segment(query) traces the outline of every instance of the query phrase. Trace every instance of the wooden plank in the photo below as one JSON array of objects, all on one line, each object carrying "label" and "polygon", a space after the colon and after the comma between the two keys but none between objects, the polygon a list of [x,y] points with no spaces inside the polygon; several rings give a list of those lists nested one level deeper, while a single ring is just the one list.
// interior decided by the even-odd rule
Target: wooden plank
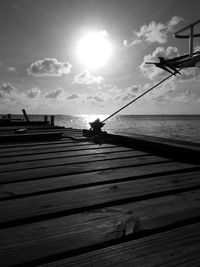
[{"label": "wooden plank", "polygon": [[[29,262],[37,260],[37,264],[45,261],[45,257],[53,257],[57,254],[64,253],[65,258],[71,256],[71,251],[77,251],[82,248],[88,248],[93,249],[96,244],[105,244],[109,241],[116,240],[120,241],[124,237],[131,234],[133,239],[138,232],[156,229],[174,224],[188,219],[195,218],[200,215],[200,208],[199,210],[200,200],[199,196],[200,191],[189,192],[132,203],[120,206],[114,206],[83,213],[33,223],[0,230],[1,241],[0,246],[0,256],[2,260],[2,266],[15,265],[13,264],[27,263],[26,266],[29,266]],[[198,236],[199,230],[194,230],[194,236]],[[185,233],[190,233],[186,229]]]},{"label": "wooden plank", "polygon": [[14,172],[17,170],[30,170],[37,168],[49,167],[56,166],[60,166],[70,164],[88,162],[100,161],[104,160],[108,160],[133,157],[141,156],[145,156],[149,154],[148,153],[137,151],[131,150],[133,151],[121,151],[123,152],[118,151],[117,153],[108,153],[88,155],[80,155],[82,156],[77,155],[76,157],[61,157],[57,159],[55,158],[50,159],[50,158],[40,161],[32,161],[24,162],[20,163],[20,162],[16,163],[12,163],[12,165],[8,164],[2,164],[0,169],[0,173],[7,172],[11,171]]},{"label": "wooden plank", "polygon": [[41,132],[45,133],[49,132],[53,132],[57,131],[65,133],[66,131],[66,133],[68,132],[64,129],[66,128],[57,127],[49,128],[45,127],[47,128],[29,128],[22,126],[24,127],[19,127],[14,129],[10,128],[12,129],[2,130],[4,131],[0,130],[0,136],[2,135],[11,134],[15,133],[16,130],[23,129],[27,129],[27,133],[36,133]]},{"label": "wooden plank", "polygon": [[89,155],[114,153],[125,151],[136,151],[130,148],[121,147],[115,146],[117,147],[108,147],[96,149],[81,150],[77,150],[73,151],[73,150],[61,152],[53,153],[36,154],[23,156],[9,157],[0,158],[0,164],[7,164],[32,161],[38,161],[48,159],[55,159],[57,158],[82,156]]},{"label": "wooden plank", "polygon": [[[15,125],[1,126],[0,128],[0,132],[5,131],[16,130],[20,128],[35,129],[56,129],[65,128],[61,126],[51,126],[50,124],[46,124],[32,125],[25,124],[23,125]],[[65,129],[67,129],[66,127]]]},{"label": "wooden plank", "polygon": [[70,212],[73,210],[91,207],[99,205],[104,206],[110,203],[122,201],[129,199],[134,199],[147,197],[158,194],[162,195],[167,192],[174,192],[181,189],[188,190],[188,188],[200,188],[200,171],[196,172],[179,174],[148,178],[149,179],[144,178],[138,180],[102,185],[86,188],[77,189],[66,192],[65,191],[42,195],[35,196],[19,199],[1,201],[0,214],[1,214],[0,223],[5,223],[11,221],[25,219],[53,213],[66,212]]},{"label": "wooden plank", "polygon": [[161,266],[165,267],[174,266],[191,266],[196,267],[200,266],[199,248],[200,246],[200,224],[198,223],[171,230],[151,236],[146,237],[138,240],[133,240],[120,244],[108,247],[76,256],[37,266],[46,267],[57,267],[66,266],[71,267],[82,266],[80,267],[97,266],[101,267],[108,266],[137,266],[150,267]]},{"label": "wooden plank", "polygon": [[0,153],[0,157],[9,157],[14,156],[38,154],[49,153],[53,153],[63,151],[67,151],[72,150],[72,151],[84,149],[84,150],[89,149],[96,149],[108,147],[116,147],[116,145],[106,144],[98,145],[91,143],[86,143],[82,142],[84,143],[76,143],[70,144],[60,145],[57,147],[53,147],[37,148],[34,149],[34,148],[25,149],[20,151],[16,151],[4,152]]},{"label": "wooden plank", "polygon": [[118,168],[122,167],[139,166],[144,166],[149,164],[167,162],[171,161],[162,157],[152,156],[139,156],[135,157],[123,159],[108,160],[93,162],[89,162],[73,164],[69,165],[57,166],[46,167],[29,170],[21,170],[13,172],[8,172],[2,173],[0,179],[0,183],[6,183],[10,182],[23,181],[33,179],[38,179],[48,177],[67,175],[72,174],[76,174],[86,172],[93,172],[108,169]]},{"label": "wooden plank", "polygon": [[[47,136],[51,134],[53,134],[57,132],[62,133],[64,137],[65,136],[79,137],[83,137],[82,134],[76,133],[67,133],[65,129],[60,128],[52,129],[27,129],[23,127],[23,128],[20,129],[26,129],[26,136],[30,135],[31,136],[42,135],[46,134]],[[18,130],[14,130],[12,131],[5,131],[1,132],[0,130],[0,140],[6,136],[11,136],[13,137],[18,136],[20,135],[16,135],[16,131]],[[21,133],[20,137],[22,135]],[[85,137],[84,137],[85,139],[87,138]],[[8,137],[7,138],[8,140]]]},{"label": "wooden plank", "polygon": [[161,142],[157,141],[157,139],[151,141],[146,138],[132,138],[125,136],[112,135],[108,135],[112,141],[118,144],[129,145],[129,147],[133,147],[139,150],[154,151],[152,152],[157,153],[168,156],[168,157],[172,157],[176,158],[180,160],[193,162],[200,163],[200,146],[196,145],[197,144],[190,145],[175,143],[165,142]]},{"label": "wooden plank", "polygon": [[56,131],[50,132],[42,132],[34,133],[12,134],[8,134],[0,135],[0,142],[13,142],[35,140],[57,140],[61,139],[62,135],[62,132],[58,131],[54,130]]},{"label": "wooden plank", "polygon": [[189,141],[184,140],[172,139],[164,137],[144,135],[140,134],[129,134],[122,132],[118,131],[114,134],[116,135],[120,135],[125,137],[129,137],[130,139],[143,140],[143,139],[152,142],[157,142],[165,144],[166,143],[181,145],[186,146],[192,146],[192,147],[196,146],[200,147],[200,143],[197,143]]},{"label": "wooden plank", "polygon": [[35,146],[48,145],[66,143],[73,143],[74,141],[70,139],[64,139],[66,140],[61,140],[53,141],[55,140],[50,141],[46,140],[48,141],[31,142],[31,141],[27,143],[21,142],[9,144],[8,143],[6,144],[0,144],[0,148],[5,151],[9,150],[13,148],[21,148],[26,147],[33,146],[37,147]]},{"label": "wooden plank", "polygon": [[58,190],[65,190],[82,186],[90,186],[105,183],[127,180],[139,179],[143,177],[148,177],[162,175],[178,171],[191,170],[197,166],[182,163],[172,162],[167,163],[147,165],[144,169],[139,166],[121,168],[110,170],[105,170],[94,172],[63,176],[58,177],[48,178],[37,180],[26,181],[17,183],[3,184],[0,187],[0,199],[5,198],[10,198],[20,196],[26,194],[31,194]]},{"label": "wooden plank", "polygon": [[35,143],[37,144],[33,143],[32,145],[26,146],[21,146],[13,147],[15,146],[8,148],[9,147],[3,148],[1,148],[0,154],[4,154],[8,153],[15,152],[16,155],[22,151],[32,151],[46,149],[58,148],[63,147],[67,147],[79,145],[79,146],[91,144],[87,142],[81,142],[81,143],[73,141],[69,142],[70,141],[66,142],[61,140],[58,141],[55,142],[57,143],[53,143],[49,142],[47,144]]}]

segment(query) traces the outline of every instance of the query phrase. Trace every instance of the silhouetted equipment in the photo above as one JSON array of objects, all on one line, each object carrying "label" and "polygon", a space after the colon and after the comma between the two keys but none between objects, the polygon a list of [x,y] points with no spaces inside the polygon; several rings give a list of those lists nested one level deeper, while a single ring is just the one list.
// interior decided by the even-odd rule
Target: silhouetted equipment
[{"label": "silhouetted equipment", "polygon": [[[194,52],[194,44],[193,39],[196,37],[200,37],[200,34],[194,34],[194,26],[199,23],[200,23],[200,20],[198,20],[193,23],[188,25],[175,33],[174,32],[174,37],[177,38],[189,38],[189,53],[181,56],[170,59],[166,59],[162,57],[157,57],[159,58],[159,62],[146,62],[146,64],[154,64],[155,66],[160,68],[174,75],[178,74],[176,73],[182,74],[177,70],[192,67],[199,67],[200,65],[200,51]],[[189,29],[189,34],[179,34]]]},{"label": "silhouetted equipment", "polygon": [[161,62],[146,62],[146,64],[154,64],[155,66],[160,68],[174,75],[178,74],[177,73],[181,75],[181,74],[178,69],[182,69],[190,67],[196,67],[200,66],[200,52],[198,51],[194,53],[193,52],[193,56],[191,59],[189,54],[184,55],[170,59],[166,59],[162,57],[158,57],[160,61]]},{"label": "silhouetted equipment", "polygon": [[98,119],[97,119],[93,122],[91,122],[89,123],[91,127],[90,132],[91,130],[92,134],[97,134],[101,133],[101,128],[106,124],[102,122]]}]

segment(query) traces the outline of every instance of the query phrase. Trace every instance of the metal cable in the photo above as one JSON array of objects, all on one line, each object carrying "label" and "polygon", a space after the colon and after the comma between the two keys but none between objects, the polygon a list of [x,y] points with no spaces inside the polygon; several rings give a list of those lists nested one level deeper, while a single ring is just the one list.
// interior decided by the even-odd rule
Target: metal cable
[{"label": "metal cable", "polygon": [[[119,109],[115,112],[106,118],[102,121],[103,123],[118,113],[125,108],[131,104],[136,101],[143,96],[158,86],[173,76],[175,75],[173,74],[170,75],[155,85],[143,93],[137,97],[121,108]],[[179,68],[178,72],[180,70]]]}]

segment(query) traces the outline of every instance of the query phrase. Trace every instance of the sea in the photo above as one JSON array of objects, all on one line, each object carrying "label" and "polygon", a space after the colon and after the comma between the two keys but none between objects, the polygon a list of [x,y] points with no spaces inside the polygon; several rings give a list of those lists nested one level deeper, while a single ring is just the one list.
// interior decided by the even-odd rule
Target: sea
[{"label": "sea", "polygon": [[[109,132],[107,133],[125,134],[130,135],[139,134],[151,136],[156,137],[161,137],[192,142],[200,143],[200,115],[117,115],[106,121],[105,125],[102,130]],[[94,120],[98,118],[102,121],[109,116],[107,115],[99,115],[91,114],[89,115],[55,115],[55,125],[70,127],[81,129],[89,129],[90,127],[89,122],[93,122]],[[43,120],[44,115],[29,115],[31,120]],[[24,117],[22,116],[15,116],[18,117]]]}]

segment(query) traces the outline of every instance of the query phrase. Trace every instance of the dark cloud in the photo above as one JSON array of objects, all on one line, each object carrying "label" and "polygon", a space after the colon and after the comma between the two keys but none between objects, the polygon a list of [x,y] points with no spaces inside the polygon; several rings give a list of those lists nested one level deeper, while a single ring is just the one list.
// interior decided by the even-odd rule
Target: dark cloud
[{"label": "dark cloud", "polygon": [[115,89],[115,94],[113,90],[114,99],[116,100],[120,99],[118,100],[126,101],[130,101],[134,99],[136,97],[140,90],[140,86],[136,86],[135,85],[128,87],[124,89]]},{"label": "dark cloud", "polygon": [[87,99],[92,101],[99,102],[103,102],[104,100],[104,99],[98,96],[88,96]]},{"label": "dark cloud", "polygon": [[0,99],[4,99],[5,97],[5,96],[1,91],[0,93]]},{"label": "dark cloud", "polygon": [[137,93],[139,91],[139,87],[137,86],[133,86],[129,87],[130,92],[133,93]]},{"label": "dark cloud", "polygon": [[45,98],[54,99],[58,98],[64,91],[62,88],[57,88],[57,89],[50,92],[45,95]]},{"label": "dark cloud", "polygon": [[67,98],[69,100],[73,100],[79,98],[79,95],[77,94],[70,94],[72,95],[68,95]]},{"label": "dark cloud", "polygon": [[46,58],[43,60],[39,60],[34,63],[32,63],[30,67],[27,70],[28,74],[35,76],[61,76],[67,74],[71,72],[72,65],[68,62],[58,62],[57,59],[53,58]]},{"label": "dark cloud", "polygon": [[38,88],[33,88],[29,89],[27,93],[27,97],[31,98],[32,99],[38,97],[40,94],[40,89]]},{"label": "dark cloud", "polygon": [[74,81],[72,82],[79,84],[87,84],[85,85],[94,84],[99,84],[104,80],[103,77],[99,76],[94,76],[87,70],[75,76]]}]

